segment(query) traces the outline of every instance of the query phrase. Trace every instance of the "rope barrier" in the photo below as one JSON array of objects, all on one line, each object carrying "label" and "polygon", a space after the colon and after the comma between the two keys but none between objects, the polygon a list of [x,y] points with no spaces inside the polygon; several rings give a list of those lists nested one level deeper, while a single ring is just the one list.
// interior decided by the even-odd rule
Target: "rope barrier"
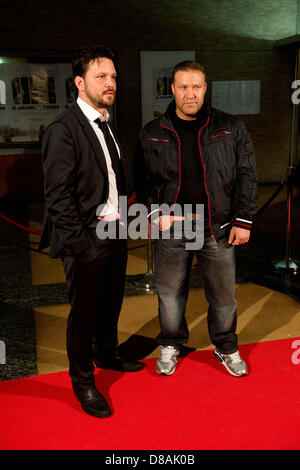
[{"label": "rope barrier", "polygon": [[[1,212],[0,213],[0,217],[4,220],[20,229],[21,229],[27,232],[37,235],[41,236],[41,231],[35,230],[21,224],[11,219]],[[128,207],[135,199],[136,198],[135,193],[133,193],[128,200]]]},{"label": "rope barrier", "polygon": [[20,224],[9,218],[4,214],[0,212],[0,217],[11,224],[27,232],[32,233],[37,235],[41,235],[41,231],[35,230],[21,224]]}]

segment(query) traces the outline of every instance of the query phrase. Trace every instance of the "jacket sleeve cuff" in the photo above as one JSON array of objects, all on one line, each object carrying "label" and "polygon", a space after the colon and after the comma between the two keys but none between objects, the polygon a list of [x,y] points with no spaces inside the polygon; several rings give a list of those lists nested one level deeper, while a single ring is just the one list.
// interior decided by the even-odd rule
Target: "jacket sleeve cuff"
[{"label": "jacket sleeve cuff", "polygon": [[251,230],[252,228],[253,223],[252,221],[240,218],[235,218],[233,222],[233,226],[234,226],[245,229],[246,230]]},{"label": "jacket sleeve cuff", "polygon": [[159,221],[159,217],[162,215],[167,215],[169,214],[165,213],[160,209],[156,209],[154,210],[148,214],[148,221],[151,223],[155,223],[156,225]]},{"label": "jacket sleeve cuff", "polygon": [[153,221],[157,222],[159,218],[160,214],[160,210],[158,209],[151,211],[148,215],[148,221],[151,222],[155,222]]}]

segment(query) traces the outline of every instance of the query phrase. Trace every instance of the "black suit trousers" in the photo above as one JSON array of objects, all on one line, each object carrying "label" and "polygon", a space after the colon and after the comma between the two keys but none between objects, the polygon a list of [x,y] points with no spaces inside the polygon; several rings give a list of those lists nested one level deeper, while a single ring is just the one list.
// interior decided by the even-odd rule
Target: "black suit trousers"
[{"label": "black suit trousers", "polygon": [[101,240],[97,238],[95,229],[89,229],[89,237],[91,241],[91,247],[76,257],[63,256],[63,262],[69,293],[69,299],[71,307],[67,323],[67,351],[69,362],[69,372],[73,384],[88,385],[94,383],[94,369],[93,358],[95,354],[100,358],[114,354],[118,343],[117,325],[124,295],[126,267],[127,261],[127,240],[111,239]]}]

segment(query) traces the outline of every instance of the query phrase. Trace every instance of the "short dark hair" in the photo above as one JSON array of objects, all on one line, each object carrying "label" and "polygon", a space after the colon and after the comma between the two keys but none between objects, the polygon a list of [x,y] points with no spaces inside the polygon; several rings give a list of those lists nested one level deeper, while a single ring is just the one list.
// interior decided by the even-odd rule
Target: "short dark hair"
[{"label": "short dark hair", "polygon": [[185,71],[189,70],[200,71],[204,74],[205,77],[205,71],[203,65],[200,64],[194,61],[188,60],[184,61],[183,61],[174,66],[172,73],[172,83],[174,83],[175,75],[178,71]]},{"label": "short dark hair", "polygon": [[88,69],[90,62],[91,62],[97,59],[104,58],[111,59],[114,63],[114,55],[110,49],[106,47],[102,46],[86,46],[75,53],[72,61],[72,65],[73,79],[77,76],[84,77]]}]

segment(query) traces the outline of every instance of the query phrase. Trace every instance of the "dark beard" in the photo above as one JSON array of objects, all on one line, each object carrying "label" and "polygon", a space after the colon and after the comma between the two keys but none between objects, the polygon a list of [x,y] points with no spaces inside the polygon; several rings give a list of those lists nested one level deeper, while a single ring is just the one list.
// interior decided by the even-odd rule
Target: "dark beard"
[{"label": "dark beard", "polygon": [[111,102],[111,103],[106,102],[94,99],[94,98],[87,93],[86,94],[90,102],[97,108],[105,108],[105,109],[114,104],[115,95],[112,97]]}]

